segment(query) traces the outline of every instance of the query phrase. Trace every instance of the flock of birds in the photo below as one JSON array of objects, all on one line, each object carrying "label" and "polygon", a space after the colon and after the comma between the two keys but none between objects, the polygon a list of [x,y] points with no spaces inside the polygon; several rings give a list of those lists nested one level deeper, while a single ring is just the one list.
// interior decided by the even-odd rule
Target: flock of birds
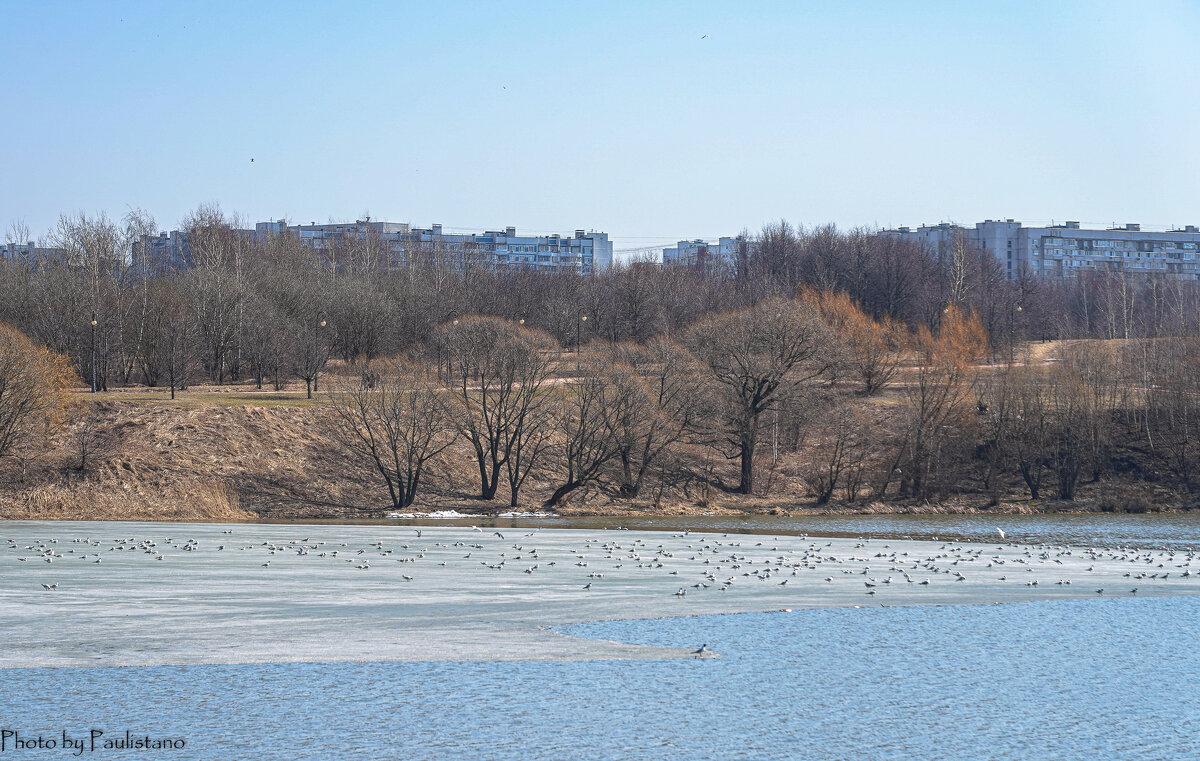
[{"label": "flock of birds", "polygon": [[[234,542],[234,529],[223,529],[220,541],[206,541],[203,551],[215,556],[253,557],[266,578],[287,560],[319,561],[359,572],[380,573],[392,568],[399,584],[412,584],[448,573],[476,585],[477,577],[461,574],[470,568],[510,580],[510,574],[536,578],[546,588],[568,589],[573,581],[582,592],[651,593],[656,589],[675,598],[774,587],[822,595],[826,590],[872,597],[897,588],[938,588],[972,582],[1026,587],[1030,595],[1036,587],[1084,585],[1096,594],[1135,594],[1151,585],[1162,591],[1162,582],[1190,580],[1196,550],[1143,550],[1121,547],[1103,549],[1044,544],[1022,545],[1008,542],[1003,530],[997,529],[1001,543],[928,542],[870,539],[814,539],[804,536],[773,537],[685,532],[576,532],[504,531],[474,527],[388,528],[386,538],[370,542],[340,542],[311,537]],[[19,563],[101,566],[106,559],[144,558],[158,563],[202,551],[198,539],[120,537],[105,539],[82,537],[61,541],[57,538],[30,540],[0,539],[0,543]],[[65,581],[50,578],[40,582],[44,592],[60,592]],[[894,602],[910,602],[914,599],[891,597]],[[1100,579],[1106,586],[1087,582]]]}]

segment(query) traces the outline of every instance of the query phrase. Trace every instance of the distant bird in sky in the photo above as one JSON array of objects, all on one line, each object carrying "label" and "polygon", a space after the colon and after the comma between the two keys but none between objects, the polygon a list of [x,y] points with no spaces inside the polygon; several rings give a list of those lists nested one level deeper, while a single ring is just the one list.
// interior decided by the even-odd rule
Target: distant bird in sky
[{"label": "distant bird in sky", "polygon": [[700,39],[706,39],[710,38],[710,35],[706,34],[703,34]]},{"label": "distant bird in sky", "polygon": [[251,156],[250,163],[254,163],[255,159],[252,157]]}]

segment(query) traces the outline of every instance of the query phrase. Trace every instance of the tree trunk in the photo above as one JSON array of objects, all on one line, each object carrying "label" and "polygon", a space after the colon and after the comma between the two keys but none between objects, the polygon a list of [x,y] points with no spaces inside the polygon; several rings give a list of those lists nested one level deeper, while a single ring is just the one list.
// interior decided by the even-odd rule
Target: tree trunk
[{"label": "tree trunk", "polygon": [[1031,499],[1035,500],[1039,499],[1040,493],[1040,472],[1037,478],[1034,478],[1033,465],[1027,464],[1022,464],[1020,468],[1022,476],[1030,492]]},{"label": "tree trunk", "polygon": [[737,492],[748,495],[752,493],[754,477],[753,468],[753,460],[755,451],[756,439],[755,433],[751,431],[741,436],[740,449],[740,480]]},{"label": "tree trunk", "polygon": [[493,462],[492,472],[489,477],[486,467],[481,459],[480,469],[481,479],[481,492],[480,499],[489,501],[494,499],[498,487],[499,465],[498,463]]},{"label": "tree trunk", "polygon": [[582,485],[582,482],[569,481],[556,489],[549,499],[544,503],[543,507],[548,508],[553,508],[560,502],[562,498]]}]

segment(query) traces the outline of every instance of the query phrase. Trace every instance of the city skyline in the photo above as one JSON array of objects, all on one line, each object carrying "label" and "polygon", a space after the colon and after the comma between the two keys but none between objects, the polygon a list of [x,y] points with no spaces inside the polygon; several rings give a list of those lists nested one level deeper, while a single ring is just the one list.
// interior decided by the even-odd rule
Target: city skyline
[{"label": "city skyline", "polygon": [[350,220],[365,217],[481,231],[513,225],[535,233],[569,231],[580,225],[612,233],[616,251],[658,250],[680,239],[716,238],[776,220],[885,228],[999,217],[1041,221],[1050,213],[1097,227],[1136,219],[1148,228],[1194,224],[1195,194],[1187,180],[1200,166],[1200,150],[1189,137],[1200,107],[1186,96],[1200,71],[1200,55],[1189,42],[1200,29],[1200,9],[1178,1],[1139,7],[1120,2],[962,6],[949,3],[890,4],[864,2],[834,6],[769,4],[738,10],[711,3],[501,8],[469,4],[432,7],[265,5],[249,11],[230,4],[196,10],[122,4],[6,7],[0,65],[19,74],[0,95],[8,118],[7,182],[0,189],[0,225],[22,220],[39,236],[63,213],[146,209],[167,230],[200,203],[213,202],[245,219]]}]

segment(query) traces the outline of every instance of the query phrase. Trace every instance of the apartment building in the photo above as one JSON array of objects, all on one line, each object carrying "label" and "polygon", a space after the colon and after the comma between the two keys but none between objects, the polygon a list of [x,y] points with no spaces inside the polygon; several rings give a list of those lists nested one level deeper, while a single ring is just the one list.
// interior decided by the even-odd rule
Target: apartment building
[{"label": "apartment building", "polygon": [[0,245],[0,258],[5,260],[32,263],[66,259],[66,251],[60,248],[39,246],[32,242],[21,243],[9,242]]},{"label": "apartment building", "polygon": [[663,266],[689,266],[705,268],[717,266],[735,267],[745,259],[748,249],[749,242],[742,236],[721,237],[715,244],[701,239],[687,241],[680,241],[673,247],[662,249]]},{"label": "apartment building", "polygon": [[442,257],[452,264],[474,263],[497,267],[515,267],[544,271],[570,271],[585,275],[610,267],[613,259],[613,245],[607,233],[576,229],[573,235],[552,234],[538,235],[518,234],[516,227],[480,232],[447,232],[439,223],[426,228],[415,228],[406,223],[399,223],[359,220],[353,223],[295,225],[281,221],[257,223],[255,233],[260,237],[287,232],[296,236],[304,243],[318,250],[330,250],[356,241],[378,241],[387,252],[389,266],[401,266],[434,255]]},{"label": "apartment building", "polygon": [[[263,241],[274,235],[290,234],[324,258],[342,265],[359,255],[372,257],[371,266],[398,267],[435,258],[455,268],[477,265],[492,267],[515,267],[543,271],[568,271],[587,276],[613,265],[613,245],[607,233],[575,230],[573,235],[519,235],[515,227],[483,232],[447,232],[438,224],[425,228],[415,228],[408,224],[363,219],[354,222],[294,224],[283,220],[258,222],[253,230],[238,230],[234,232],[255,241]],[[186,232],[172,231],[146,237],[135,245],[134,256],[138,261],[144,251],[151,272],[160,273],[190,268],[194,262]]]},{"label": "apartment building", "polygon": [[1139,277],[1161,276],[1200,280],[1200,228],[1194,225],[1162,231],[1142,230],[1140,224],[1132,223],[1100,229],[1084,229],[1077,220],[1044,226],[1026,226],[1012,219],[983,221],[970,228],[948,223],[921,226],[915,229],[901,227],[880,233],[920,243],[933,254],[943,256],[954,246],[965,243],[991,254],[1000,261],[1009,277],[1015,277],[1023,270],[1033,276],[1051,278],[1075,277],[1084,272],[1117,272]]}]

